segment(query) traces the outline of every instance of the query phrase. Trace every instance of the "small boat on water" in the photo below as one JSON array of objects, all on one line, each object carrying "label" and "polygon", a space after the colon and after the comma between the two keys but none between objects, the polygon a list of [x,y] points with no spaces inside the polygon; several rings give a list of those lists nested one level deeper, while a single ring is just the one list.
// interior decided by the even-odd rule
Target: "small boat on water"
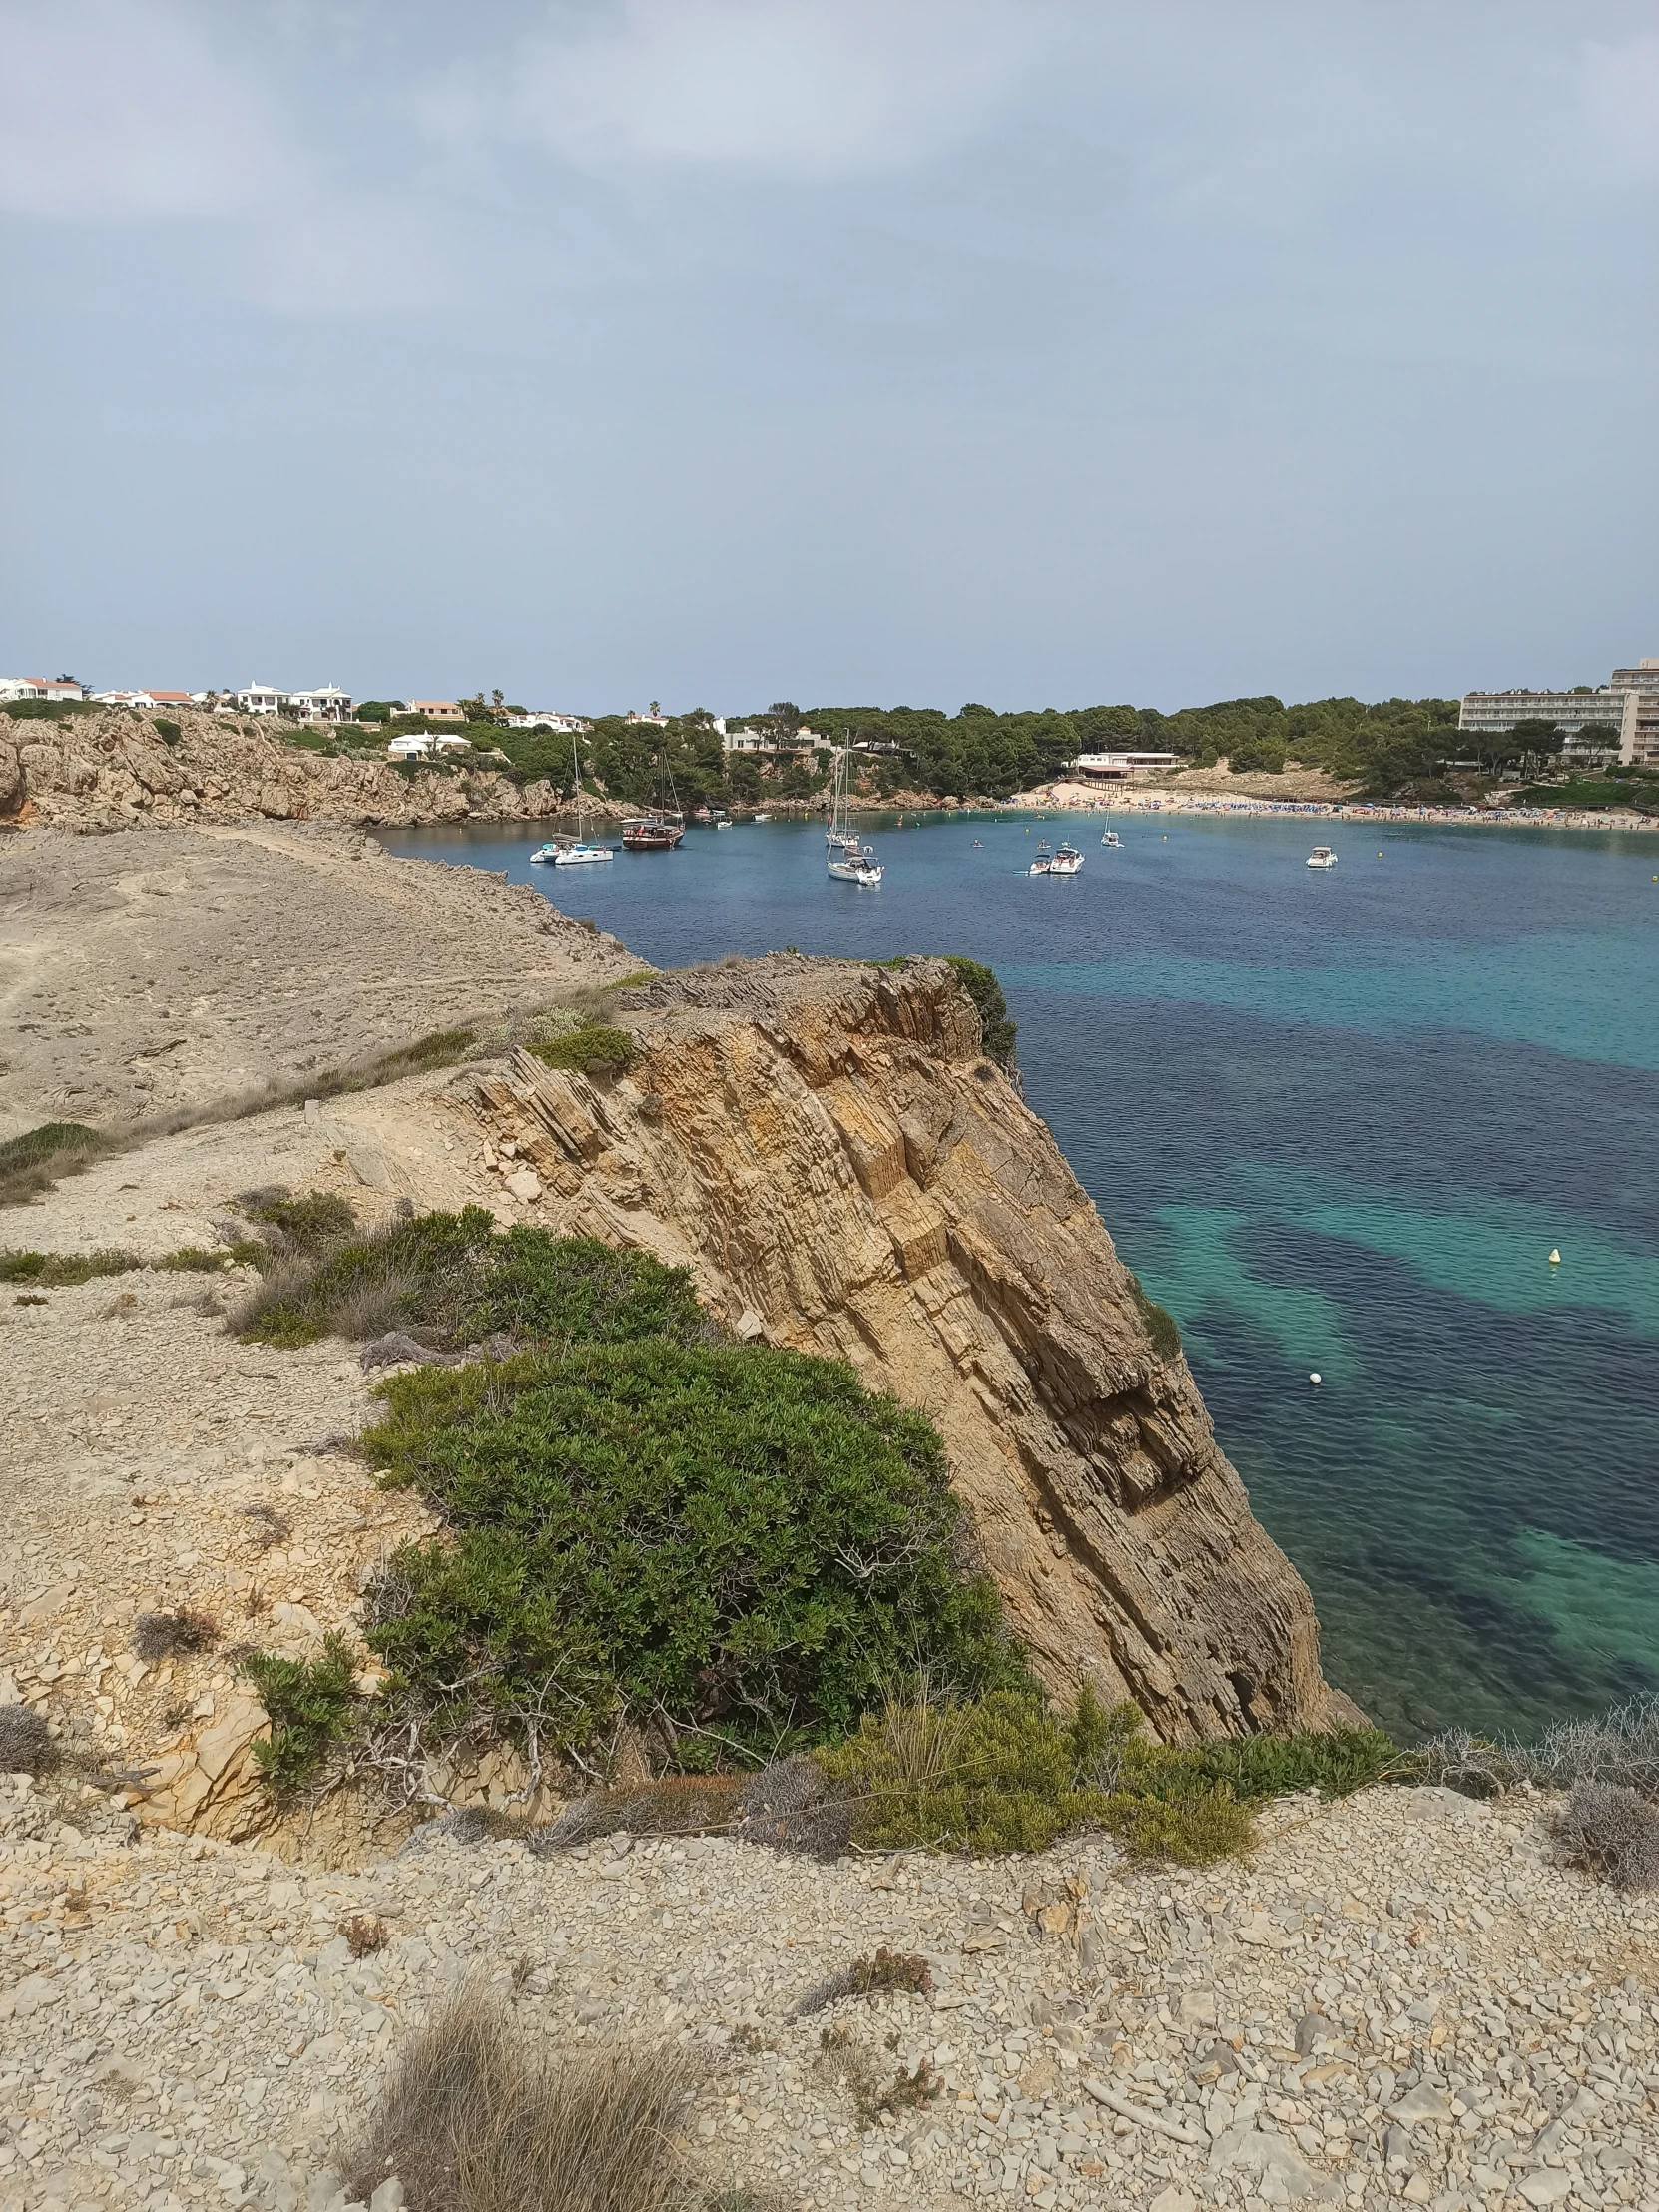
[{"label": "small boat on water", "polygon": [[654,805],[647,814],[624,821],[622,828],[623,850],[628,851],[670,850],[680,845],[685,835],[685,815],[679,803],[671,770],[667,775],[668,806],[662,804],[663,790],[662,763],[659,755],[658,765],[659,773]]},{"label": "small boat on water", "polygon": [[751,819],[754,824],[769,824],[773,819],[770,813],[761,812],[754,815]]},{"label": "small boat on water", "polygon": [[1116,833],[1108,830],[1104,832],[1100,841],[1103,847],[1116,848],[1121,848],[1121,840]]},{"label": "small boat on water", "polygon": [[577,829],[576,837],[562,836],[551,840],[531,856],[532,861],[561,867],[611,862],[614,858],[614,848],[588,842],[583,833],[585,801],[576,746],[573,739],[573,783]]},{"label": "small boat on water", "polygon": [[1045,875],[1051,872],[1053,865],[1053,855],[1045,839],[1040,841],[1035,855],[1027,870],[1031,876]]},{"label": "small boat on water", "polygon": [[670,850],[678,846],[686,833],[683,819],[677,815],[654,814],[626,820],[621,827],[624,851]]},{"label": "small boat on water", "polygon": [[1078,849],[1068,843],[1061,843],[1054,852],[1048,872],[1053,876],[1075,876],[1084,866],[1084,856]]},{"label": "small boat on water", "polygon": [[1337,856],[1329,846],[1320,845],[1315,847],[1306,864],[1309,869],[1326,870],[1333,868],[1338,864]]},{"label": "small boat on water", "polygon": [[844,750],[836,757],[831,784],[831,810],[826,832],[828,873],[831,879],[852,882],[861,887],[879,887],[884,870],[851,830],[847,819],[848,797],[848,755]]},{"label": "small boat on water", "polygon": [[832,879],[851,882],[861,887],[870,888],[879,887],[885,869],[866,848],[855,847],[838,853],[832,852],[828,861],[828,874]]}]

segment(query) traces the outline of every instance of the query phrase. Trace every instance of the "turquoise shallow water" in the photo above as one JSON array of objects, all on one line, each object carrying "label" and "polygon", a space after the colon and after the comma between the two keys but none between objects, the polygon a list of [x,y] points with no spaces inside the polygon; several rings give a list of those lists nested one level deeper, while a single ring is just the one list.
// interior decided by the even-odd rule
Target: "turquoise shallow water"
[{"label": "turquoise shallow water", "polygon": [[[509,869],[667,965],[785,945],[836,953],[965,950],[997,967],[1018,1020],[1028,1098],[1049,1120],[1125,1255],[1176,1317],[1219,1433],[1267,1523],[1315,1588],[1330,1673],[1381,1720],[1407,1733],[1450,1720],[1525,1728],[1659,1683],[1659,837],[1614,833],[1325,826],[1341,864],[1326,876],[1305,869],[1311,826],[1135,816],[1120,824],[1122,850],[1101,850],[1098,823],[955,820],[881,827],[887,881],[874,894],[827,882],[819,830],[786,824],[692,833],[680,854],[621,858],[572,882],[526,865],[533,840],[479,828],[388,838],[391,849]],[[1075,882],[1032,881],[1022,872],[1037,835],[1071,829],[1088,858]]]}]

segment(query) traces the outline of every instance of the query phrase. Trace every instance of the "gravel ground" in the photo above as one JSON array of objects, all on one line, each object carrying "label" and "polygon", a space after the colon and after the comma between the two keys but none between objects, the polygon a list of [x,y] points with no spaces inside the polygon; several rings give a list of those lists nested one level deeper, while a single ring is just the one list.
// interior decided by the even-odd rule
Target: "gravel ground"
[{"label": "gravel ground", "polygon": [[[1657,1904],[1620,1898],[1549,1862],[1542,1799],[1481,1806],[1438,1791],[1378,1789],[1343,1805],[1281,1804],[1254,1867],[1132,1872],[1095,1839],[1029,1861],[853,1860],[828,1869],[728,1840],[610,1842],[558,1857],[421,1830],[394,1859],[355,1874],[298,1870],[261,1848],[132,1831],[101,1799],[14,1784],[0,1820],[0,2202],[27,2212],[51,2202],[173,2205],[326,2202],[335,2132],[361,2111],[403,2036],[464,1972],[488,1974],[531,2034],[565,2049],[621,2037],[697,2045],[710,2069],[685,2138],[712,2181],[737,2179],[782,2205],[1017,2203],[1157,2207],[1298,2202],[1438,2207],[1650,2206],[1659,2201]],[[931,1995],[841,1999],[802,2019],[795,2011],[817,1980],[883,1943],[930,1961]],[[931,2104],[866,2115],[884,2085],[925,2062],[937,2077]],[[382,1923],[385,1947],[355,1959],[340,1924],[365,1913]]]}]

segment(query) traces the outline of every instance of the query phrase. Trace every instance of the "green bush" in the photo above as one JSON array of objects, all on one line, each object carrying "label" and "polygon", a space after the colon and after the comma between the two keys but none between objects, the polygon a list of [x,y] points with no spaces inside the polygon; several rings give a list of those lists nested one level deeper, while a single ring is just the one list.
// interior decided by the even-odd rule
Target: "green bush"
[{"label": "green bush", "polygon": [[255,1758],[267,1786],[280,1798],[294,1795],[320,1779],[330,1758],[352,1734],[356,1704],[353,1657],[344,1636],[336,1631],[326,1636],[317,1658],[299,1661],[271,1654],[253,1654],[244,1661],[244,1671],[260,1697],[272,1722],[271,1739],[254,1744]]},{"label": "green bush", "polygon": [[1178,1325],[1168,1311],[1149,1297],[1136,1276],[1131,1272],[1129,1278],[1130,1292],[1138,1315],[1155,1350],[1164,1361],[1173,1361],[1182,1353],[1182,1342]]},{"label": "green bush", "polygon": [[965,956],[949,955],[948,959],[981,1016],[984,1054],[1006,1069],[1014,1065],[1017,1024],[1008,1017],[1004,993],[992,969]]},{"label": "green bush", "polygon": [[292,1349],[332,1333],[357,1338],[398,1326],[438,1345],[477,1343],[502,1330],[527,1343],[620,1342],[660,1336],[691,1343],[707,1339],[716,1327],[695,1300],[687,1272],[663,1267],[646,1255],[619,1253],[595,1239],[557,1239],[547,1231],[521,1226],[500,1234],[486,1209],[471,1206],[458,1215],[435,1213],[395,1223],[386,1230],[276,1263],[236,1319],[244,1340]]},{"label": "green bush", "polygon": [[233,1254],[224,1247],[211,1249],[192,1246],[186,1246],[153,1260],[150,1264],[154,1269],[172,1272],[217,1272],[232,1262]]},{"label": "green bush", "polygon": [[564,1035],[547,1038],[531,1044],[527,1049],[549,1066],[597,1076],[625,1072],[637,1061],[638,1049],[632,1037],[621,1029],[589,1020],[580,1027]]},{"label": "green bush", "polygon": [[848,1730],[893,1674],[922,1663],[970,1694],[1031,1681],[1002,1627],[1000,1603],[988,1577],[963,1578],[953,1558],[958,1516],[938,1435],[924,1416],[867,1393],[847,1366],[770,1348],[677,1346],[660,1338],[397,1377],[382,1387],[389,1413],[362,1445],[393,1482],[411,1482],[453,1525],[451,1538],[404,1546],[389,1565],[368,1639],[415,1710],[439,1732],[539,1713],[542,1743],[580,1744],[623,1710],[671,1733],[680,1764],[710,1763],[725,1747],[765,1749]]},{"label": "green bush", "polygon": [[348,1201],[341,1196],[313,1191],[299,1198],[279,1197],[249,1207],[249,1219],[278,1228],[291,1245],[303,1253],[316,1254],[347,1239],[356,1227],[356,1215]]},{"label": "green bush", "polygon": [[1199,1866],[1246,1851],[1253,1840],[1252,1806],[1273,1797],[1313,1789],[1335,1797],[1381,1779],[1399,1764],[1396,1746],[1374,1729],[1224,1740],[1192,1747],[1162,1747],[1146,1743],[1132,1705],[1105,1711],[1086,1687],[1064,1720],[1033,1696],[994,1695],[959,1709],[945,1756],[924,1773],[907,1753],[915,1740],[914,1705],[866,1715],[847,1742],[814,1755],[836,1789],[860,1801],[851,1831],[854,1844],[870,1849],[949,1848],[985,1853],[1040,1851],[1079,1826],[1105,1827],[1137,1856]]},{"label": "green bush", "polygon": [[[94,1127],[70,1122],[50,1122],[0,1143],[0,1203],[13,1202],[49,1187],[60,1176],[72,1174],[87,1166],[106,1146],[107,1140]],[[51,704],[22,702],[17,705]]]},{"label": "green bush", "polygon": [[164,743],[170,747],[175,746],[180,742],[182,735],[181,725],[175,720],[161,717],[153,717],[154,726]]},{"label": "green bush", "polygon": [[0,1283],[25,1283],[48,1289],[78,1286],[96,1278],[130,1272],[143,1266],[137,1256],[121,1250],[106,1249],[87,1254],[45,1254],[29,1250],[0,1252]]}]

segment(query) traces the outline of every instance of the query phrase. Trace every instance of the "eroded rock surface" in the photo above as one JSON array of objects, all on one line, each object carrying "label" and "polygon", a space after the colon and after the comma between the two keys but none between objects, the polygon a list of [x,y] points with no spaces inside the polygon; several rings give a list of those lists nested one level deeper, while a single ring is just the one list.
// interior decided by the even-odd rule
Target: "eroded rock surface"
[{"label": "eroded rock surface", "polygon": [[[559,813],[562,795],[546,780],[521,786],[487,761],[462,773],[436,769],[399,770],[384,759],[330,758],[294,745],[253,721],[185,709],[169,720],[180,735],[170,744],[151,715],[114,709],[52,721],[0,717],[0,816],[77,830],[252,819],[408,826],[479,818],[538,821]],[[367,733],[348,732],[360,746],[376,743]]]}]

